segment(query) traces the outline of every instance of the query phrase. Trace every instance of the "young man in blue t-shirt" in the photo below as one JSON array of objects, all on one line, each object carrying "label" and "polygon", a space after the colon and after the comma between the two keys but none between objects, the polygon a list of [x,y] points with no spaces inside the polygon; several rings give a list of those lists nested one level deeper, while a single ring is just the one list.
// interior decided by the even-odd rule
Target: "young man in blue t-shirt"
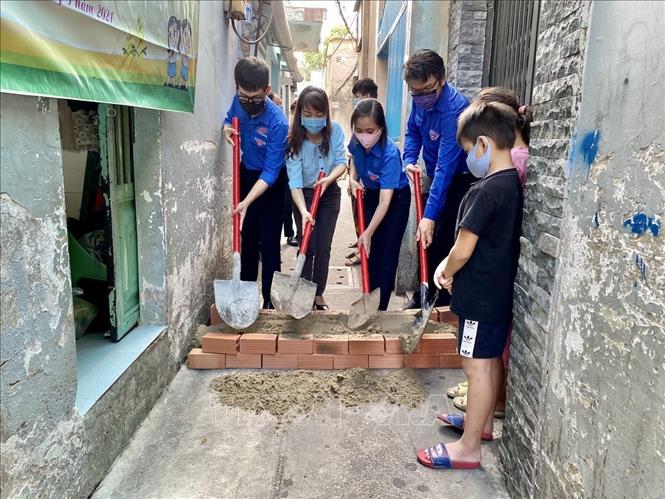
[{"label": "young man in blue t-shirt", "polygon": [[[448,253],[454,242],[455,221],[460,201],[469,188],[472,180],[465,164],[466,156],[456,141],[457,119],[469,104],[467,99],[456,88],[446,81],[444,61],[437,52],[427,49],[422,49],[415,52],[404,65],[404,77],[412,97],[412,104],[406,130],[403,158],[407,173],[413,181],[413,172],[420,170],[416,164],[421,152],[430,184],[429,192],[423,200],[425,208],[423,218],[418,228],[417,239],[422,240],[427,249],[430,273],[430,289],[433,289],[432,273],[437,263]],[[421,301],[417,290],[407,308],[420,308]],[[438,305],[448,305],[451,297],[446,293],[441,293]]]},{"label": "young man in blue t-shirt", "polygon": [[236,94],[224,121],[223,132],[228,142],[233,144],[232,136],[235,132],[231,125],[233,117],[238,117],[240,122],[241,170],[240,180],[241,200],[234,212],[240,215],[242,240],[241,247],[241,280],[256,281],[258,276],[259,252],[261,256],[263,308],[273,308],[270,302],[270,290],[274,271],[281,270],[280,253],[280,243],[286,184],[285,155],[288,123],[284,112],[266,96],[270,93],[269,68],[262,60],[252,57],[240,59],[235,68]]}]

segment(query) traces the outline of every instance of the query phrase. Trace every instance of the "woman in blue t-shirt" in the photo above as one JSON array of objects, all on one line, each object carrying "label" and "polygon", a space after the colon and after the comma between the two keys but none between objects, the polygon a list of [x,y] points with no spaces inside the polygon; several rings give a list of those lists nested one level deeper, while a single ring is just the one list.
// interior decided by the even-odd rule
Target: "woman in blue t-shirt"
[{"label": "woman in blue t-shirt", "polygon": [[[309,212],[313,197],[314,187],[321,183],[323,191],[317,214],[317,219],[310,241],[302,276],[317,285],[314,307],[318,311],[328,309],[323,297],[327,280],[332,240],[340,208],[341,193],[336,181],[346,170],[346,162],[344,144],[344,135],[339,124],[330,120],[329,102],[325,90],[308,85],[301,93],[298,99],[293,119],[286,163],[293,204],[297,208],[294,212],[298,234],[298,240],[301,240],[305,222],[314,220]],[[326,177],[317,182],[319,172],[324,172]]]},{"label": "woman in blue t-shirt", "polygon": [[364,99],[356,105],[351,118],[351,126],[354,134],[348,148],[353,156],[351,171],[351,178],[353,194],[360,187],[363,191],[365,218],[369,222],[365,230],[359,237],[358,246],[364,246],[369,256],[369,269],[371,289],[380,288],[380,310],[386,310],[394,287],[402,238],[408,221],[411,199],[411,194],[407,177],[403,169],[400,151],[388,136],[384,111],[380,103],[375,99]]}]

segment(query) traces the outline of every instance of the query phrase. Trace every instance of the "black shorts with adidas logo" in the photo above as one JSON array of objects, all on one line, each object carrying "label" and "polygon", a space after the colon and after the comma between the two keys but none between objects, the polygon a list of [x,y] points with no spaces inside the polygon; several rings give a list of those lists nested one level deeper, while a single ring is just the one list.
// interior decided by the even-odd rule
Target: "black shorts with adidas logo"
[{"label": "black shorts with adidas logo", "polygon": [[459,317],[458,346],[459,354],[464,357],[473,358],[481,358],[485,359],[496,358],[501,356],[505,346],[510,328],[512,322],[486,322],[476,321]]}]

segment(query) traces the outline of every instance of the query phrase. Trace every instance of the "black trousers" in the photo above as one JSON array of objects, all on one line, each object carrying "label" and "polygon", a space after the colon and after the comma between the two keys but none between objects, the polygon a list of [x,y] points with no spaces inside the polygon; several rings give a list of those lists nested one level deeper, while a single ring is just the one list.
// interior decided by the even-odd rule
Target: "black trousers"
[{"label": "black trousers", "polygon": [[292,202],[291,193],[287,183],[285,187],[285,198],[283,216],[283,228],[284,236],[289,238],[294,236],[293,223],[293,206]]},{"label": "black trousers", "polygon": [[[443,259],[447,257],[454,244],[455,238],[455,230],[459,207],[464,196],[469,189],[471,185],[476,179],[470,174],[459,174],[454,177],[449,187],[446,202],[437,221],[436,220],[433,242],[427,250],[429,277],[429,286],[430,290],[435,290],[433,279],[436,268]],[[439,291],[439,298],[437,302],[437,306],[446,306],[450,304],[451,296],[446,290]],[[424,199],[425,204],[428,199]]]},{"label": "black trousers", "polygon": [[[280,246],[284,206],[284,193],[286,182],[286,171],[282,169],[276,182],[248,208],[244,221],[241,236],[241,280],[250,281],[257,281],[258,275],[259,253],[261,258],[262,268],[262,293],[264,301],[270,301],[270,292],[274,271],[281,271]],[[247,169],[241,163],[241,174],[240,178],[241,198],[244,199],[260,176],[261,172]]]},{"label": "black trousers", "polygon": [[[307,252],[307,257],[303,270],[302,277],[313,282],[317,285],[316,296],[322,296],[325,290],[327,282],[332,242],[341,205],[341,191],[336,183],[326,189],[320,200],[317,216]],[[296,220],[298,238],[299,242],[302,237],[302,218],[300,212],[296,209],[294,216]],[[311,206],[314,190],[310,188],[304,188],[303,193],[308,211]]]},{"label": "black trousers", "polygon": [[[394,287],[402,238],[408,221],[411,199],[411,191],[408,185],[398,190],[394,190],[389,209],[381,223],[372,237],[369,259],[369,273],[371,290],[380,287],[380,303],[379,310],[386,310]],[[380,189],[364,189],[364,210],[366,224],[369,224],[375,212],[379,202]]]}]

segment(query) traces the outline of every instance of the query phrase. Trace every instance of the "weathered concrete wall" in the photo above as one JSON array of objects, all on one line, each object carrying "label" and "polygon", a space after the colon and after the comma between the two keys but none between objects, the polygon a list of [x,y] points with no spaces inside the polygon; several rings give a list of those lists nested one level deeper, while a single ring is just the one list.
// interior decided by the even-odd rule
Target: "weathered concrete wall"
[{"label": "weathered concrete wall", "polygon": [[516,288],[515,321],[509,378],[508,414],[500,449],[510,491],[518,497],[660,497],[665,466],[662,450],[665,446],[663,357],[665,353],[665,252],[660,227],[665,205],[665,92],[662,87],[665,70],[662,54],[665,47],[665,5],[654,2],[588,2],[543,2],[541,12],[534,96],[536,119],[533,128],[521,256]]},{"label": "weathered concrete wall", "polygon": [[197,322],[205,319],[212,299],[212,279],[230,271],[224,250],[228,245],[230,180],[230,153],[220,140],[221,120],[234,92],[231,70],[238,56],[237,42],[223,22],[222,2],[201,2],[196,105],[194,114],[171,113],[137,109],[135,155],[140,262],[142,322],[166,324],[167,329],[116,382],[83,417],[74,406],[76,391],[76,355],[66,239],[64,193],[56,101],[2,94],[0,202],[1,214],[1,353],[1,497],[87,497],[103,477],[179,367]]},{"label": "weathered concrete wall", "polygon": [[449,11],[447,73],[448,80],[465,94],[468,98],[472,98],[481,87],[483,72],[483,63],[485,47],[485,35],[487,15],[487,0],[453,0],[450,4]]},{"label": "weathered concrete wall", "polygon": [[532,497],[535,493],[537,457],[540,453],[543,384],[548,374],[545,365],[548,338],[551,334],[552,295],[556,280],[558,248],[563,231],[563,214],[566,195],[566,159],[580,103],[583,60],[590,3],[579,0],[574,2],[541,2],[533,97],[534,117],[531,134],[530,155],[521,243],[521,252],[515,288],[514,315],[508,387],[507,415],[500,447],[507,485],[511,493],[519,497]]},{"label": "weathered concrete wall", "polygon": [[21,456],[5,450],[37,447],[49,433],[56,431],[63,418],[72,413],[76,392],[76,368],[75,341],[65,219],[64,190],[58,122],[58,108],[55,100],[2,94],[0,104],[0,163],[2,167],[0,178],[0,299],[1,425],[2,461],[0,471],[5,496],[5,480],[15,466],[20,465]]}]

